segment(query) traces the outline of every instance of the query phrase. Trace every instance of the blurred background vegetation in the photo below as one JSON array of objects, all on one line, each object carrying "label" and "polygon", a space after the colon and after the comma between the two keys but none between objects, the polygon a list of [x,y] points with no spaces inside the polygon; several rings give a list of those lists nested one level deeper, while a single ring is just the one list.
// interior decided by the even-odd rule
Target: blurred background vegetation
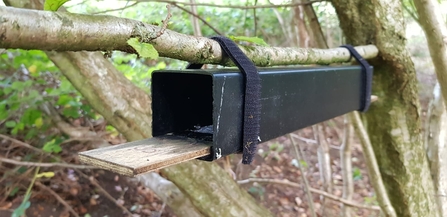
[{"label": "blurred background vegetation", "polygon": [[[0,49],[0,134],[4,139],[7,137],[16,139],[52,155],[44,161],[55,162],[79,163],[74,155],[79,151],[88,149],[90,141],[74,140],[58,125],[61,121],[73,127],[85,129],[96,133],[113,145],[125,141],[114,128],[106,123],[102,117],[91,108],[42,51],[6,50]],[[279,7],[251,9],[225,8],[205,6],[197,6],[197,14],[208,23],[199,22],[204,37],[216,35],[220,33],[225,35],[259,37],[265,40],[269,45],[283,47],[298,46],[293,36],[297,34],[294,23],[294,7]],[[71,12],[89,14],[104,14],[134,19],[153,24],[159,24],[167,15],[166,3],[151,1],[143,2],[104,0],[72,0],[63,5]],[[424,34],[412,15],[414,11],[410,1],[404,1],[406,8],[408,48],[412,55],[418,73],[422,106],[425,110],[436,81]],[[114,51],[109,59],[126,77],[149,94],[150,86],[151,72],[160,69],[183,69],[187,63],[173,59],[161,58],[154,60],[139,59],[135,54],[128,54]],[[0,163],[0,206],[9,208],[8,204],[22,200],[34,176],[28,167],[18,165],[13,166]],[[327,40],[329,47],[337,47],[343,43],[343,38],[335,11],[329,2],[322,1],[313,4],[317,16]],[[172,17],[167,28],[185,34],[194,35],[189,5],[179,4],[171,8]],[[15,146],[5,146],[7,140],[0,139],[0,157],[14,159],[20,161],[40,162],[42,157],[40,153]],[[246,6],[276,4],[290,4],[290,1],[282,1],[248,0],[244,1],[216,0],[211,4]],[[52,171],[56,176],[67,176],[71,170],[63,169],[42,168],[41,172]],[[275,147],[262,154],[263,159],[268,157],[270,152],[276,152],[276,157],[280,157],[278,148],[279,144],[275,143]],[[70,186],[57,191],[62,195],[76,195]],[[255,186],[248,190],[259,194],[264,194]],[[41,177],[42,183],[46,183],[54,177]],[[361,176],[361,172],[355,170],[355,178]],[[69,186],[64,179],[59,184]],[[198,4],[211,2],[197,0]],[[443,7],[447,9],[447,2],[443,1]]]}]

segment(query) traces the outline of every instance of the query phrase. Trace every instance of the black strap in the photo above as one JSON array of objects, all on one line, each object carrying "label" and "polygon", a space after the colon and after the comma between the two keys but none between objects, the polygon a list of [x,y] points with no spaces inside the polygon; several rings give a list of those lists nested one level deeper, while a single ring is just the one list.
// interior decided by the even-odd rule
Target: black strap
[{"label": "black strap", "polygon": [[363,78],[363,82],[364,92],[362,96],[362,107],[358,110],[365,113],[369,108],[371,101],[371,92],[372,84],[373,70],[372,68],[366,60],[356,51],[352,45],[342,45],[341,47],[347,48],[352,56],[354,57],[361,66],[364,73]]},{"label": "black strap", "polygon": [[[240,49],[234,41],[222,36],[210,37],[219,43],[222,49],[223,53],[227,55],[235,64],[244,75],[245,85],[244,110],[243,135],[243,150],[242,163],[247,165],[251,163],[256,152],[259,137],[261,105],[260,100],[261,81],[257,69],[253,63]],[[204,64],[196,64],[192,63],[187,66],[187,69],[200,69]]]}]

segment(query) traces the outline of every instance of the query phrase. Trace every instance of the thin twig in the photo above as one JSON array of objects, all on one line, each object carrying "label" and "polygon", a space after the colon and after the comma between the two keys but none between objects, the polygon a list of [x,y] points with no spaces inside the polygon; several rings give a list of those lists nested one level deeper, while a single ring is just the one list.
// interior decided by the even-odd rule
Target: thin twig
[{"label": "thin twig", "polygon": [[[343,141],[340,150],[340,155],[341,167],[343,179],[343,198],[347,200],[352,200],[353,190],[354,192],[353,185],[352,167],[351,150],[352,140],[353,128],[349,121],[347,116],[345,114],[344,119],[344,130]],[[351,212],[350,208],[342,204],[342,216],[347,217],[351,217]]]},{"label": "thin twig", "polygon": [[[332,194],[332,180],[331,173],[332,175],[330,161],[329,148],[324,136],[324,130],[322,130],[323,126],[325,126],[321,123],[322,124],[317,124],[312,126],[314,137],[318,144],[317,154],[318,158],[318,163],[320,174],[320,176],[323,181],[323,189],[328,192]],[[322,205],[321,208],[323,217],[326,210],[326,202],[324,197],[320,197]]]},{"label": "thin twig", "polygon": [[113,197],[102,187],[100,186],[94,177],[90,177],[81,171],[77,169],[75,169],[75,171],[82,176],[90,181],[97,189],[98,190],[108,199],[114,203],[117,206],[123,210],[127,215],[132,216],[132,213],[125,207],[121,204]]},{"label": "thin twig", "polygon": [[79,216],[67,202],[63,199],[55,192],[50,188],[44,185],[38,181],[34,182],[36,183],[34,184],[38,186],[38,187],[47,191],[57,199],[59,203],[60,203],[65,207],[66,207],[71,214],[76,217],[80,217]]},{"label": "thin twig", "polygon": [[415,11],[411,11],[406,5],[407,4],[402,4],[402,6],[404,9],[414,20],[415,21],[418,23],[419,23],[419,20],[417,16],[414,12]]},{"label": "thin twig", "polygon": [[166,5],[167,10],[167,14],[166,18],[162,21],[162,26],[160,30],[155,36],[151,37],[150,37],[148,41],[150,41],[154,40],[158,38],[162,35],[163,35],[165,31],[167,28],[169,21],[172,16],[171,9],[171,5],[167,4],[169,5]]},{"label": "thin twig", "polygon": [[24,162],[10,159],[6,158],[0,157],[0,162],[23,166],[43,167],[62,167],[67,168],[86,169],[98,169],[97,167],[85,165],[81,165],[62,163],[50,163],[30,162]]},{"label": "thin twig", "polygon": [[[379,206],[373,206],[362,204],[361,204],[341,198],[323,191],[310,187],[309,190],[313,193],[319,194],[323,196],[338,202],[343,203],[348,206],[371,210],[380,211],[381,210]],[[264,183],[270,183],[277,184],[286,185],[298,188],[301,186],[297,183],[291,182],[288,180],[271,179],[257,178],[247,178],[249,179],[241,180],[237,181],[238,184],[245,184],[253,182]]]},{"label": "thin twig", "polygon": [[367,164],[368,172],[372,184],[376,192],[378,202],[381,206],[385,216],[396,217],[396,213],[389,199],[388,194],[385,188],[375,155],[372,146],[368,133],[364,127],[359,114],[357,111],[355,111],[348,114],[350,120],[354,127],[356,133],[360,139],[366,164]]},{"label": "thin twig", "polygon": [[120,8],[112,9],[102,11],[90,13],[92,15],[101,14],[111,12],[123,10],[134,6],[142,2],[136,2],[130,5],[125,6]]},{"label": "thin twig", "polygon": [[223,35],[220,31],[215,28],[209,23],[204,19],[197,14],[177,4],[173,3],[173,5],[177,7],[183,11],[195,17],[201,21],[207,26],[212,29],[215,33],[219,35]]},{"label": "thin twig", "polygon": [[308,144],[317,144],[317,141],[312,139],[305,138],[295,134],[292,134],[292,137],[296,138],[302,141],[307,143]]},{"label": "thin twig", "polygon": [[28,144],[16,139],[10,137],[2,134],[0,134],[0,138],[2,138],[10,141],[26,148],[30,149],[39,153],[41,153],[49,155],[50,154],[46,153],[42,150],[34,147]]},{"label": "thin twig", "polygon": [[263,5],[249,6],[229,5],[222,5],[207,3],[196,3],[194,4],[186,2],[182,2],[166,0],[135,0],[138,2],[156,2],[163,3],[176,4],[180,4],[189,6],[192,5],[199,6],[214,7],[223,8],[244,9],[248,9],[269,8],[276,8],[293,7],[301,5],[305,5],[327,1],[325,0],[319,0],[311,1],[303,3],[283,4],[277,5]]},{"label": "thin twig", "polygon": [[291,134],[289,132],[288,136],[291,143],[295,151],[296,157],[299,164],[299,167],[301,174],[302,179],[304,184],[305,190],[307,194],[309,204],[311,211],[313,217],[317,217],[316,216],[315,208],[312,195],[310,192],[310,187],[305,175],[304,171],[303,166],[301,163],[301,160],[304,160],[303,157],[304,156],[301,150],[298,146],[294,141]]}]

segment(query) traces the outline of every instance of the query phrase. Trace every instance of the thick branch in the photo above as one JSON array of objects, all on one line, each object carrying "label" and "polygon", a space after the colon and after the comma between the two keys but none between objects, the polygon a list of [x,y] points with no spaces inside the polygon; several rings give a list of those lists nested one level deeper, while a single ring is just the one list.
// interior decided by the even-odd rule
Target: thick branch
[{"label": "thick branch", "polygon": [[[131,53],[135,52],[127,43],[128,38],[139,37],[154,45],[161,56],[197,63],[205,63],[225,65],[230,65],[228,58],[222,60],[221,48],[217,42],[204,37],[197,37],[181,34],[167,29],[161,36],[151,41],[147,40],[160,33],[160,27],[143,23],[138,21],[110,16],[98,15],[97,16],[76,14],[61,12],[54,12],[20,9],[8,7],[0,7],[1,20],[0,25],[0,48],[32,49],[62,51],[102,51],[119,50]],[[327,49],[328,50],[318,49],[290,48],[251,46],[246,46],[241,48],[253,62],[259,66],[289,65],[298,64],[326,64],[350,61],[350,55],[347,49],[343,48]],[[374,45],[356,47],[357,51],[366,59],[377,57],[378,51]]]}]

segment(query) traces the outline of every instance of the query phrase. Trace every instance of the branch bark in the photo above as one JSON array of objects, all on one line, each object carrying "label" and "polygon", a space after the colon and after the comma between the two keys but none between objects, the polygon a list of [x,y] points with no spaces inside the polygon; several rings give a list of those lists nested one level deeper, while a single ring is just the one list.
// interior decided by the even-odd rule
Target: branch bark
[{"label": "branch bark", "polygon": [[[352,159],[351,148],[353,140],[353,127],[350,121],[345,114],[344,121],[344,131],[343,140],[342,144],[340,148],[340,158],[343,180],[343,194],[342,198],[348,200],[352,200],[354,192],[353,176],[352,169]],[[342,216],[347,217],[352,217],[352,212],[350,208],[342,204],[341,209]]]},{"label": "branch bark", "polygon": [[377,195],[377,199],[386,217],[397,217],[396,213],[388,197],[388,194],[383,183],[379,168],[373,148],[367,132],[364,127],[359,114],[357,111],[355,111],[348,114],[350,121],[353,125],[355,130],[361,141],[363,152],[367,166],[368,172],[372,185],[373,185]]},{"label": "branch bark", "polygon": [[419,23],[424,31],[426,36],[429,49],[430,53],[435,69],[438,81],[440,85],[443,98],[445,106],[447,103],[447,28],[441,14],[441,11],[437,9],[440,8],[439,4],[434,0],[413,0],[417,11]]},{"label": "branch bark", "polygon": [[447,113],[442,97],[439,83],[437,83],[433,91],[433,97],[429,105],[427,113],[427,117],[425,125],[424,146],[427,151],[427,156],[430,164],[430,168],[436,190],[438,205],[442,216],[447,216],[447,165],[446,161],[447,157],[447,149],[446,145],[447,141]]},{"label": "branch bark", "polygon": [[[203,37],[197,37],[181,34],[167,29],[160,37],[150,41],[148,39],[152,38],[160,32],[160,27],[133,20],[102,15],[87,15],[59,12],[55,12],[21,9],[9,7],[0,7],[0,13],[2,17],[0,24],[0,48],[35,49],[53,51],[103,51],[118,50],[131,53],[136,53],[127,43],[128,38],[139,37],[145,42],[152,44],[162,57],[167,57],[191,62],[209,64],[232,65],[229,59],[222,59],[222,53],[219,44],[213,40]],[[239,46],[257,66],[289,65],[300,64],[326,64],[350,61],[350,55],[346,48],[322,49],[290,48],[255,46]],[[356,46],[357,51],[366,59],[377,57],[378,51],[374,45]]]}]

